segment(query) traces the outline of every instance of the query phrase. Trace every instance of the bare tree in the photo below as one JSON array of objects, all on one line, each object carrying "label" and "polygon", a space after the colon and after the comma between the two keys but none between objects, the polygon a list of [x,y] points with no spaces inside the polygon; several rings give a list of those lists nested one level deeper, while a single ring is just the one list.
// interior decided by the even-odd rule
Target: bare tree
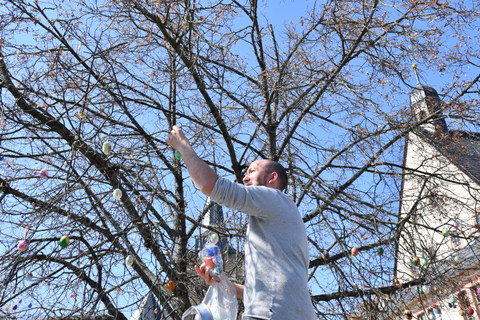
[{"label": "bare tree", "polygon": [[[224,223],[206,226],[201,221],[209,209],[204,198],[191,184],[181,162],[165,142],[168,129],[178,123],[192,139],[198,153],[221,174],[239,181],[247,164],[258,157],[279,160],[288,167],[291,185],[288,191],[301,209],[309,235],[311,260],[309,272],[313,299],[319,317],[342,319],[403,287],[417,283],[419,279],[399,285],[393,281],[397,241],[404,230],[404,220],[398,218],[404,136],[421,123],[411,114],[407,96],[417,82],[410,66],[415,62],[427,73],[445,77],[441,96],[448,104],[444,110],[457,126],[478,127],[478,33],[478,3],[442,3],[438,1],[340,1],[310,2],[302,18],[289,25],[273,25],[269,20],[272,9],[260,1],[144,1],[128,0],[83,1],[1,0],[0,5],[1,23],[0,68],[1,100],[0,191],[1,219],[0,304],[2,317],[110,317],[125,320],[147,293],[154,292],[164,318],[179,319],[186,308],[201,301],[203,288],[191,269],[196,260],[195,238],[204,227],[226,239],[239,255],[228,256],[229,271],[242,266],[241,254],[246,218],[237,212],[225,211]],[[25,237],[29,245],[25,251],[19,251],[16,244]],[[58,242],[62,236],[68,236],[70,243],[61,247]],[[353,247],[359,250],[358,256],[350,254]]]}]

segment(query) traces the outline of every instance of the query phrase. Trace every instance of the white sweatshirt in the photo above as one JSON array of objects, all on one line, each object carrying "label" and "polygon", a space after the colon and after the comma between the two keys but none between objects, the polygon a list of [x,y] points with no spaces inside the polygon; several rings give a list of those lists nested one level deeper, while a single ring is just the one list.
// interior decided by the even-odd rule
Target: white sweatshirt
[{"label": "white sweatshirt", "polygon": [[223,178],[218,178],[210,198],[214,201],[231,209],[240,211],[250,216],[247,230],[245,248],[245,277],[244,300],[245,310],[243,314],[243,318],[253,317],[261,319],[280,320],[317,320],[308,289],[307,273],[309,260],[306,231],[298,209],[292,200],[285,194],[277,189],[260,186],[246,186],[232,182]]}]

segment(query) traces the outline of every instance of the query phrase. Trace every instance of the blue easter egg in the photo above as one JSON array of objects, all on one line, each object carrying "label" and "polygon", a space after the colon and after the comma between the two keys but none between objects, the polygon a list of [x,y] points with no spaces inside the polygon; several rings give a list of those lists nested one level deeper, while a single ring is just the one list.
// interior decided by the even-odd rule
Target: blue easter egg
[{"label": "blue easter egg", "polygon": [[209,248],[208,248],[207,252],[207,256],[216,256],[220,254],[220,250],[219,250],[218,246],[213,246]]}]

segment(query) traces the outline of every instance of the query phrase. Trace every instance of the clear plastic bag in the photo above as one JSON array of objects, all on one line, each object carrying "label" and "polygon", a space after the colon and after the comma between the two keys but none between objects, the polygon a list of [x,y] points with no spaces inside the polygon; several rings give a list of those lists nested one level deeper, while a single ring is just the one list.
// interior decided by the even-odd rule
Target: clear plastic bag
[{"label": "clear plastic bag", "polygon": [[193,306],[186,310],[182,316],[182,320],[236,320],[237,312],[237,306],[236,291],[234,286],[227,278],[224,273],[219,275],[220,281],[210,286],[201,304]]}]

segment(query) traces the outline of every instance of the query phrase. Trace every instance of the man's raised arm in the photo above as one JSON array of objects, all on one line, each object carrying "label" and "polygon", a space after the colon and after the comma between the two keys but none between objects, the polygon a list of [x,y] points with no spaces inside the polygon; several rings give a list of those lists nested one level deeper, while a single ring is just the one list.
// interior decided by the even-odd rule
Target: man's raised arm
[{"label": "man's raised arm", "polygon": [[192,147],[189,141],[182,130],[178,126],[173,126],[166,143],[176,150],[181,153],[184,162],[190,175],[192,180],[199,190],[206,195],[210,197],[218,177],[214,170],[206,163],[201,159],[198,156]]}]

